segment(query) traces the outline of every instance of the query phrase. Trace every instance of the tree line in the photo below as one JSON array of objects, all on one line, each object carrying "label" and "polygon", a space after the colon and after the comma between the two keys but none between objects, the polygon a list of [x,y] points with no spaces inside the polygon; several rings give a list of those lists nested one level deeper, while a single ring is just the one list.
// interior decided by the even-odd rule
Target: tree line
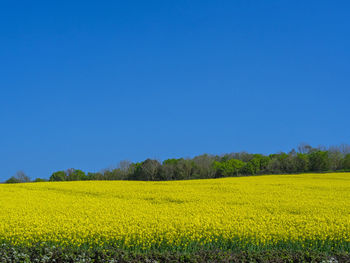
[{"label": "tree line", "polygon": [[[86,173],[78,169],[68,169],[55,172],[50,176],[49,181],[69,181],[92,180],[131,180],[154,181],[201,179],[270,174],[286,174],[316,172],[339,171],[350,171],[350,145],[344,144],[327,148],[321,146],[317,147],[313,147],[307,144],[300,144],[296,150],[294,149],[287,153],[283,152],[267,155],[242,152],[217,155],[204,154],[191,158],[173,158],[162,161],[151,159],[146,159],[145,161],[133,163],[129,161],[121,161],[116,169],[106,169],[100,172],[90,172]],[[8,183],[30,182],[30,179],[21,171],[6,181]],[[45,179],[37,178],[33,182],[48,181]]]}]

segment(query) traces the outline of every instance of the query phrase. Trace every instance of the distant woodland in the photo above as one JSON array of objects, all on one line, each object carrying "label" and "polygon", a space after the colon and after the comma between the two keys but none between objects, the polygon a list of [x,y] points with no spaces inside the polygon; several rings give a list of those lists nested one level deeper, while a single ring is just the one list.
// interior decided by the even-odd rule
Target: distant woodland
[{"label": "distant woodland", "polygon": [[[282,152],[268,155],[243,152],[231,153],[219,155],[215,155],[205,154],[190,158],[167,159],[162,162],[158,160],[150,159],[135,163],[126,160],[120,162],[117,168],[108,169],[98,172],[90,172],[86,173],[81,170],[73,168],[54,172],[48,179],[37,178],[32,182],[53,181],[103,180],[131,180],[156,181],[202,179],[241,176],[245,176],[269,174],[286,174],[335,171],[350,171],[350,145],[344,144],[337,146],[332,146],[327,148],[322,146],[314,147],[304,143],[299,145],[297,150],[293,149],[289,153]],[[19,171],[16,175],[8,179],[5,183],[12,183],[31,182],[30,178],[23,172]]]}]

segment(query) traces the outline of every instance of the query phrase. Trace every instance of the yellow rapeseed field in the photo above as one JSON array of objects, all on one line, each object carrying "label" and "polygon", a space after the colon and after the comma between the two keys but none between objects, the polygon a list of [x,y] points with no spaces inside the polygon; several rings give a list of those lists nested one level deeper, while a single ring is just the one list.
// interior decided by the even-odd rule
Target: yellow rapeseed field
[{"label": "yellow rapeseed field", "polygon": [[277,246],[283,244],[296,244],[302,246],[342,245],[350,243],[350,173],[325,174],[277,175],[201,180],[162,182],[110,181],[61,182],[15,184],[0,184],[0,240],[17,245],[30,245],[40,242],[51,242],[66,246],[103,246],[107,244],[129,249],[176,248],[184,249],[195,246],[208,246],[226,248],[238,246]]}]

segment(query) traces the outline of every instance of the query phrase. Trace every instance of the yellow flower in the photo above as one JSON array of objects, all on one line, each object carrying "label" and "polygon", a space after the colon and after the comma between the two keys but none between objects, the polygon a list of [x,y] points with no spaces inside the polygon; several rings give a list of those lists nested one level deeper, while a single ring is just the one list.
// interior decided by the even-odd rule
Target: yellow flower
[{"label": "yellow flower", "polygon": [[15,244],[31,245],[37,242],[52,242],[64,246],[74,245],[101,246],[112,244],[121,248],[140,249],[179,247],[186,248],[195,244],[224,246],[273,245],[280,243],[299,243],[303,246],[316,246],[330,242],[340,244],[350,241],[350,175],[346,173],[324,174],[279,175],[167,182],[99,181],[31,183],[7,185],[0,185],[0,239]]}]

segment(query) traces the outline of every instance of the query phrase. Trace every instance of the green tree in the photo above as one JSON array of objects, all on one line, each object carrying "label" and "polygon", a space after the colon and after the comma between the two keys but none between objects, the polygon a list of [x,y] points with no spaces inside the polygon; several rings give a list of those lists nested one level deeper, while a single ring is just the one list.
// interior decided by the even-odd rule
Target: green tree
[{"label": "green tree", "polygon": [[253,163],[249,161],[250,162],[245,163],[244,167],[242,169],[242,173],[245,175],[254,175],[256,172],[256,168]]},{"label": "green tree", "polygon": [[267,173],[278,174],[278,173],[282,173],[282,167],[280,159],[278,154],[270,154],[269,156],[270,160],[268,164],[267,169],[266,168]]},{"label": "green tree", "polygon": [[309,171],[309,158],[307,154],[301,153],[297,153],[297,155],[295,159],[296,164],[296,168],[297,172],[305,172]]},{"label": "green tree", "polygon": [[8,179],[5,183],[23,183],[30,182],[30,178],[22,171],[17,171],[15,175]]},{"label": "green tree", "polygon": [[344,157],[343,164],[343,169],[350,169],[350,154],[348,154]]},{"label": "green tree", "polygon": [[243,161],[234,159],[232,159],[222,162],[215,161],[213,166],[219,176],[219,177],[238,176],[240,172],[240,170],[244,167],[245,163]]},{"label": "green tree", "polygon": [[104,177],[104,175],[100,172],[95,172],[97,173],[92,172],[88,172],[87,176],[87,180],[105,180]]},{"label": "green tree", "polygon": [[8,184],[15,183],[21,183],[19,179],[18,179],[13,176],[11,177],[7,180],[6,179],[5,183],[10,183]]},{"label": "green tree", "polygon": [[270,161],[270,158],[267,156],[266,156],[259,154],[260,168],[260,173],[262,173],[266,172]]},{"label": "green tree", "polygon": [[32,182],[47,182],[48,180],[47,179],[37,178]]},{"label": "green tree", "polygon": [[160,169],[161,165],[157,160],[147,159],[141,163],[131,164],[130,168],[133,172],[129,177],[130,179],[137,180],[141,180],[150,181],[159,180],[160,178]]},{"label": "green tree", "polygon": [[309,154],[310,166],[311,171],[326,171],[330,169],[330,163],[329,156],[327,151],[323,151],[320,150],[312,152]]},{"label": "green tree", "polygon": [[49,181],[66,181],[66,172],[64,171],[58,171],[56,172],[55,172],[50,176]]},{"label": "green tree", "polygon": [[87,179],[86,175],[82,170],[71,168],[66,171],[67,176],[66,179],[68,181],[74,181],[85,180]]}]

